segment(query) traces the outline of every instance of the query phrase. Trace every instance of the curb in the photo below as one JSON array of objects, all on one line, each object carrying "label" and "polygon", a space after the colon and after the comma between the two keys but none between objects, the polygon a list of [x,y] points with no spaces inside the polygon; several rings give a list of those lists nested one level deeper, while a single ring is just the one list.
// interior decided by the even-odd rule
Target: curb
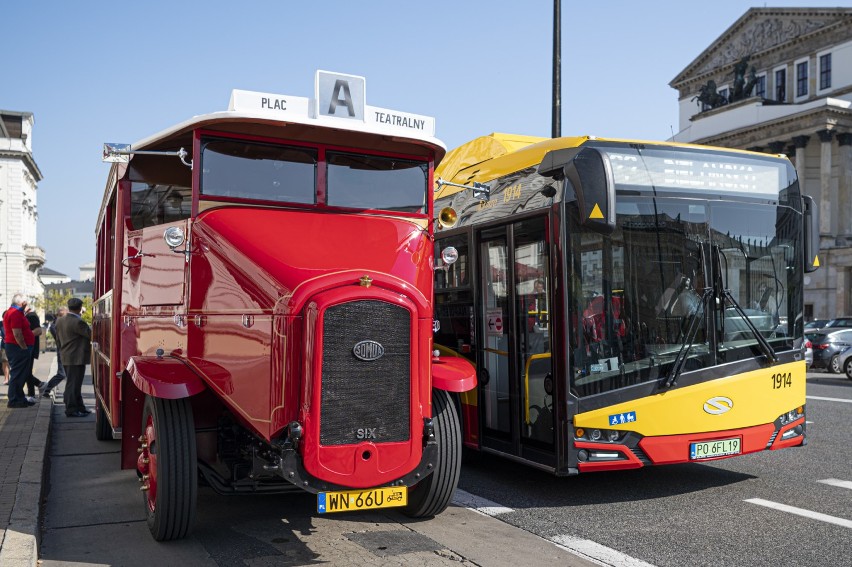
[{"label": "curb", "polygon": [[41,500],[50,429],[53,404],[51,398],[40,400],[38,407],[38,412],[25,455],[9,525],[0,549],[0,564],[4,567],[36,567],[38,563],[38,546],[40,542],[41,510]]}]

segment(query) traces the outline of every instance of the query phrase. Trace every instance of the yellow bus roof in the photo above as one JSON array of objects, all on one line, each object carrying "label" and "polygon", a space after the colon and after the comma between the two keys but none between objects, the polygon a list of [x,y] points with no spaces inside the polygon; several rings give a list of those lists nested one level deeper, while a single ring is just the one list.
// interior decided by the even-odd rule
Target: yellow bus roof
[{"label": "yellow bus roof", "polygon": [[[464,185],[474,181],[487,182],[512,172],[538,166],[549,151],[559,149],[576,147],[589,140],[633,144],[662,145],[672,147],[699,148],[711,150],[751,154],[756,154],[750,151],[682,143],[595,137],[589,136],[549,138],[499,133],[493,133],[472,140],[449,151],[435,171],[435,180],[440,179]],[[464,189],[457,187],[445,185],[435,195],[436,199],[449,196]],[[766,158],[768,154],[757,154]]]}]

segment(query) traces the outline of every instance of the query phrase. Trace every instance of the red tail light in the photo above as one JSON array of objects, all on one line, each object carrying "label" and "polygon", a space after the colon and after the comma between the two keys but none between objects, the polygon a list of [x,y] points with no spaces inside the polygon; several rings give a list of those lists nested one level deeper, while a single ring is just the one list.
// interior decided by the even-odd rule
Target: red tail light
[{"label": "red tail light", "polygon": [[813,346],[812,344],[808,339],[805,343],[805,348],[813,348]]},{"label": "red tail light", "polygon": [[829,348],[830,345],[827,343],[821,343],[823,344],[814,345],[816,346],[812,347],[820,350],[824,350],[828,348]]}]

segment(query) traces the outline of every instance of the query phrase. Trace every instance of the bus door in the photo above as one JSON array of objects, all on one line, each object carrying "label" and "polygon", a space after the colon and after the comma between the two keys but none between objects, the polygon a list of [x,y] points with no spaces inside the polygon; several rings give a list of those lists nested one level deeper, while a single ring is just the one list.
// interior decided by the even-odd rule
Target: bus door
[{"label": "bus door", "polygon": [[539,217],[496,228],[485,229],[479,234],[480,286],[478,313],[482,338],[479,360],[480,400],[483,447],[551,465],[555,462],[553,451],[554,443],[550,309],[552,288],[550,276],[546,217]]}]

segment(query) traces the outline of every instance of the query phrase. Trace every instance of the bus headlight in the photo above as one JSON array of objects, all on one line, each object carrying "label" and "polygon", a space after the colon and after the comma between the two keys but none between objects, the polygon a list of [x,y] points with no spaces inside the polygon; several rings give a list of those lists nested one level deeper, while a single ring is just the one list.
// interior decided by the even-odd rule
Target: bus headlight
[{"label": "bus headlight", "polygon": [[174,249],[182,245],[185,241],[185,235],[183,230],[177,226],[168,227],[164,232],[164,239],[167,245],[172,249]]},{"label": "bus headlight", "polygon": [[616,443],[623,439],[628,432],[617,430],[604,430],[596,429],[586,430],[582,428],[577,428],[575,431],[575,439],[582,441],[589,441],[601,443]]}]

